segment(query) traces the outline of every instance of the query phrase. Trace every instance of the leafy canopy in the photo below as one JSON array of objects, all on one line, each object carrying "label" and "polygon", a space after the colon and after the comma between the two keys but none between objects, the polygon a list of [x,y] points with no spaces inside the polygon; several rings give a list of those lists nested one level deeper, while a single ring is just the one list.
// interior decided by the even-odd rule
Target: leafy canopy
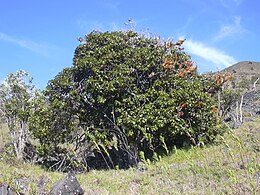
[{"label": "leafy canopy", "polygon": [[[216,127],[217,120],[214,111],[215,102],[208,92],[212,84],[211,80],[198,74],[189,56],[183,51],[182,44],[184,40],[180,40],[174,43],[170,41],[164,41],[156,37],[148,37],[131,31],[101,32],[93,31],[81,39],[80,45],[76,48],[73,61],[73,67],[65,69],[49,82],[45,92],[45,99],[32,118],[31,129],[42,144],[41,151],[43,156],[65,154],[75,161],[82,163],[83,159],[88,159],[89,150],[101,155],[106,166],[111,167],[118,165],[127,165],[138,162],[140,152],[149,158],[160,152],[169,152],[171,147],[212,142],[219,131]],[[78,157],[82,155],[82,149],[85,156],[80,161]],[[91,161],[85,161],[85,166],[89,165]],[[66,146],[75,146],[71,148]]]}]

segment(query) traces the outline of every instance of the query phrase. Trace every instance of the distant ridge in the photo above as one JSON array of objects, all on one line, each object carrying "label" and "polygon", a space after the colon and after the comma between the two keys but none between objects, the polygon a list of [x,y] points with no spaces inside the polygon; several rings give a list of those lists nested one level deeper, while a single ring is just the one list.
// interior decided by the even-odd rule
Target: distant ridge
[{"label": "distant ridge", "polygon": [[[258,78],[260,78],[260,62],[248,61],[241,61],[243,62],[239,62],[231,66],[226,68],[219,72],[225,73],[229,73],[232,75],[233,79],[229,82],[226,83],[228,88],[236,89],[240,89],[243,88],[247,90],[249,90],[253,88],[254,82],[258,80]],[[255,89],[260,90],[260,80],[256,83]]]},{"label": "distant ridge", "polygon": [[[242,108],[244,117],[253,116],[259,117],[260,115],[260,62],[246,61],[242,61],[222,70],[221,73],[230,73],[232,76],[232,80],[228,81],[225,86],[227,90],[228,89],[234,90],[238,91],[243,98]],[[233,106],[230,115],[236,116],[237,112],[237,106],[236,102],[233,102]],[[236,126],[238,121],[235,120],[237,119],[233,119],[234,125]],[[241,98],[238,102],[242,100]]]},{"label": "distant ridge", "polygon": [[241,61],[243,62],[239,62],[229,67],[222,70],[221,72],[228,72],[237,75],[260,75],[260,62],[246,61]]}]

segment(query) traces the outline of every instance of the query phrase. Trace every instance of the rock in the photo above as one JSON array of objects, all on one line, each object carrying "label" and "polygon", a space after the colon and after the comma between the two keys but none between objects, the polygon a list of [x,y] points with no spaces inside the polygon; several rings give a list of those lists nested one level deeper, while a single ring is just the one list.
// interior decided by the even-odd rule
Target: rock
[{"label": "rock", "polygon": [[18,194],[16,193],[15,192],[11,190],[10,186],[4,186],[0,184],[0,195],[14,195]]},{"label": "rock", "polygon": [[57,182],[53,187],[49,194],[50,195],[82,195],[84,194],[84,190],[81,188],[79,183],[74,174],[70,173],[68,173],[68,174],[64,179]]},{"label": "rock", "polygon": [[38,193],[39,194],[47,194],[47,191],[45,189],[46,184],[49,182],[49,178],[47,176],[41,175],[38,179],[37,183]]}]

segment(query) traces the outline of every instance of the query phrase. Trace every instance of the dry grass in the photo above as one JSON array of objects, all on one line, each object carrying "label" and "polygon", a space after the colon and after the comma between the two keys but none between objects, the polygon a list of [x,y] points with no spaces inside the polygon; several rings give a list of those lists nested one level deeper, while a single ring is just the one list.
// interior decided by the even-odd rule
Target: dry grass
[{"label": "dry grass", "polygon": [[[170,156],[164,157],[158,162],[153,164],[145,163],[136,168],[125,170],[91,171],[87,173],[76,175],[79,181],[86,194],[260,194],[260,189],[259,185],[260,177],[259,150],[260,152],[260,119],[256,119],[255,121],[243,124],[239,129],[233,130],[226,134],[224,139],[220,138],[221,142],[219,144],[202,148],[195,147],[188,150],[175,150]],[[61,173],[51,172],[45,171],[39,167],[28,164],[29,163],[5,162],[3,159],[0,163],[0,167],[3,168],[0,174],[0,183],[7,184],[28,194],[44,194],[49,191],[52,185],[65,175]]]},{"label": "dry grass", "polygon": [[0,151],[4,146],[4,145],[10,142],[10,141],[7,129],[7,125],[5,124],[0,124]]}]

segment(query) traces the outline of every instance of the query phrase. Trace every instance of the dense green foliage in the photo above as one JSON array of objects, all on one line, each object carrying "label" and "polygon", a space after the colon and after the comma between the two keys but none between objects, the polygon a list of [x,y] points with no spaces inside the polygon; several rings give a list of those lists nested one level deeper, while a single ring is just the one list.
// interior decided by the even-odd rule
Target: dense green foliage
[{"label": "dense green foliage", "polygon": [[157,38],[147,37],[131,31],[107,32],[103,33],[94,31],[84,37],[81,43],[76,49],[73,61],[73,67],[65,69],[49,82],[43,97],[38,100],[38,107],[31,119],[30,128],[34,135],[40,142],[38,149],[45,162],[57,169],[64,167],[111,167],[118,165],[122,167],[137,163],[140,157],[145,158],[156,157],[159,152],[167,153],[175,146],[195,145],[212,142],[220,131],[217,127],[217,119],[214,110],[216,103],[208,92],[214,82],[208,78],[198,75],[188,55],[184,52],[180,42],[165,42]]}]

